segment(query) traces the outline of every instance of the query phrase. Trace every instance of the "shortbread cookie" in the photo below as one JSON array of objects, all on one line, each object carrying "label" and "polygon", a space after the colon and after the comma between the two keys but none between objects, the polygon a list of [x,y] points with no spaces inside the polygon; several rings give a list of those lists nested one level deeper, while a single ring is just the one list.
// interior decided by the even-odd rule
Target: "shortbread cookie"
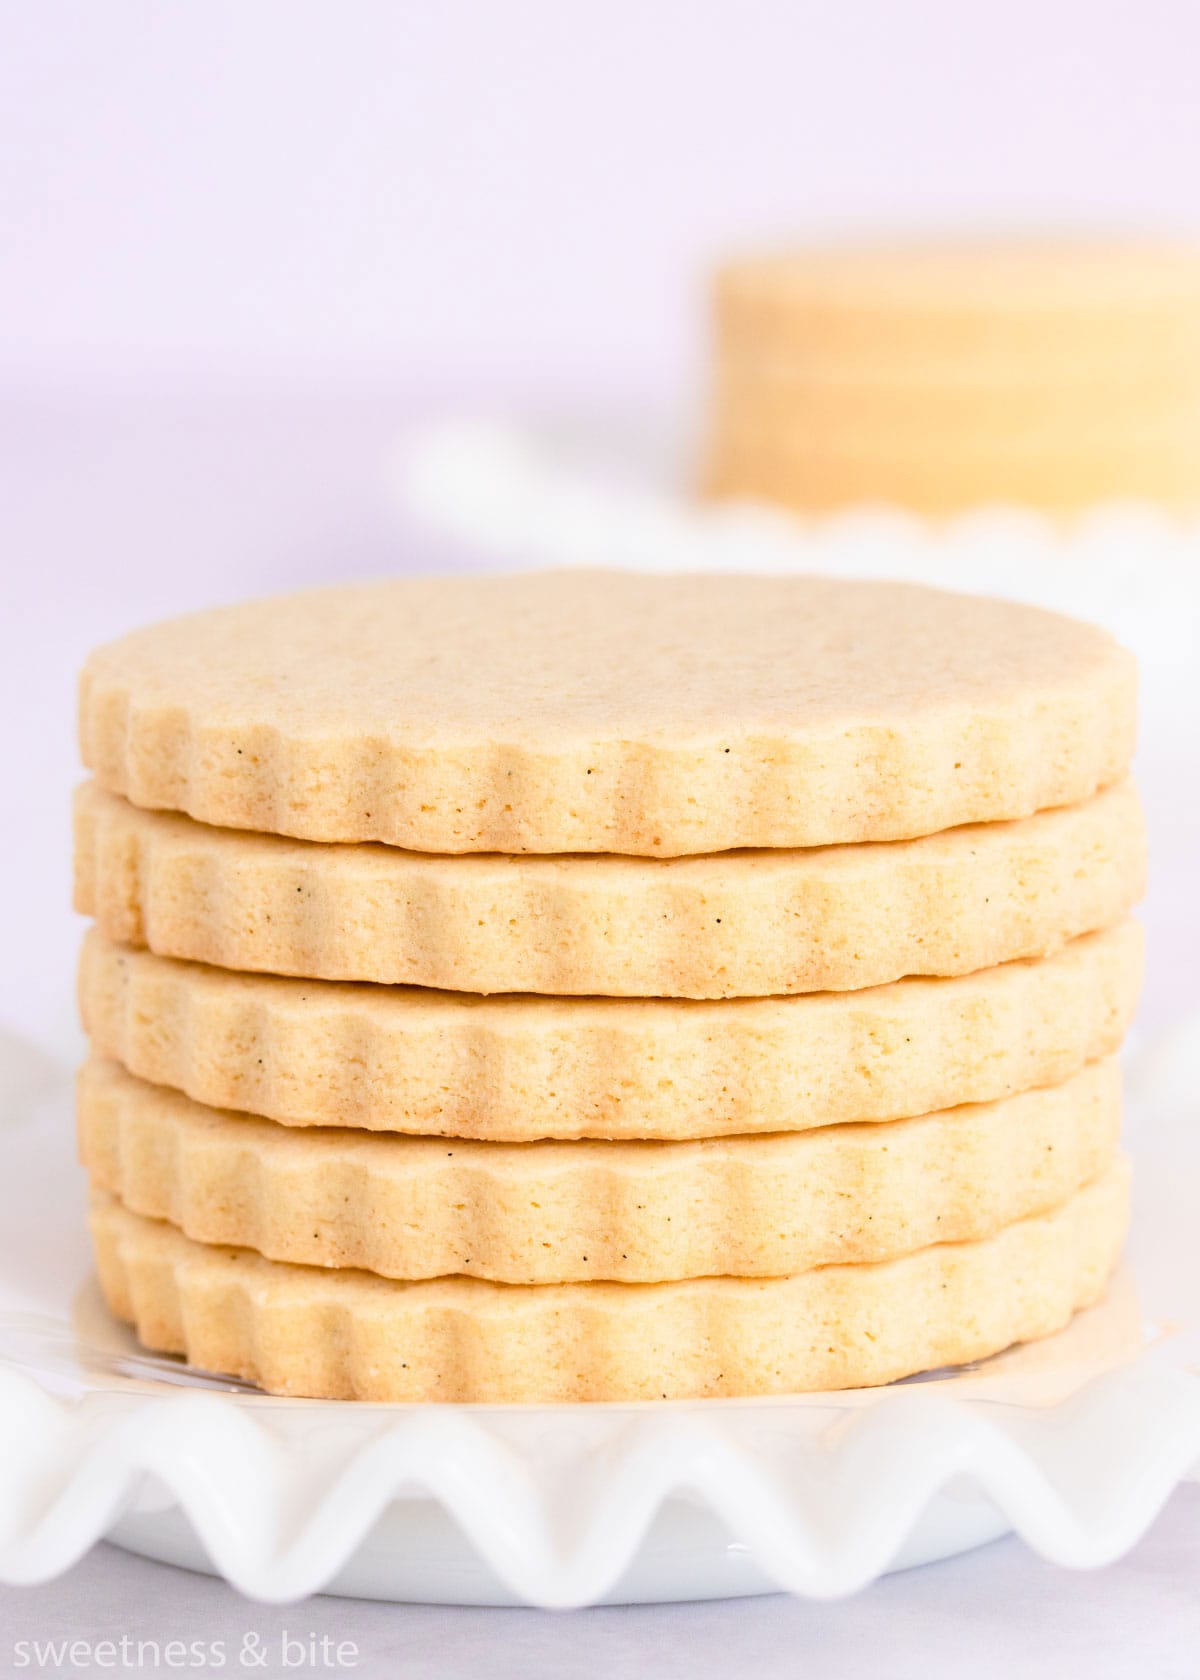
[{"label": "shortbread cookie", "polygon": [[724,265],[715,283],[715,320],[719,354],[802,363],[812,377],[855,377],[860,380],[957,378],[994,386],[1040,377],[1043,382],[1200,377],[1200,245],[1161,241],[1031,241],[1020,243],[974,240],[828,246],[747,256]]},{"label": "shortbread cookie", "polygon": [[1064,513],[1099,502],[1139,497],[1190,508],[1200,501],[1200,246],[972,243],[955,245],[869,246],[803,251],[733,263],[717,280],[715,313],[716,361],[705,485],[712,494],[759,497],[813,513],[862,502],[891,502],[936,516],[981,503],[1018,502]]},{"label": "shortbread cookie", "polygon": [[828,1266],[781,1279],[712,1278],[661,1284],[581,1283],[517,1287],[462,1277],[403,1283],[362,1272],[288,1266],[242,1249],[198,1245],[171,1225],[141,1218],[97,1191],[90,1214],[100,1279],[110,1307],[152,1349],[184,1354],[194,1365],[246,1378],[276,1393],[376,1401],[544,1402],[752,1395],[877,1385],[917,1371],[973,1360],[1062,1328],[1075,1310],[1098,1300],[1118,1256],[1127,1224],[1128,1176],[1123,1161],[1050,1213],[1018,1222],[979,1242],[939,1245],[878,1264]]},{"label": "shortbread cookie", "polygon": [[712,496],[758,499],[818,514],[853,505],[889,503],[937,516],[984,504],[1020,503],[1064,515],[1092,504],[1120,499],[1150,501],[1183,508],[1200,499],[1200,419],[1185,427],[1143,429],[1097,442],[1092,448],[1016,443],[1007,450],[975,448],[969,441],[954,450],[906,437],[885,450],[861,442],[838,449],[821,439],[808,448],[788,448],[776,440],[756,442],[735,434],[725,436],[710,456],[703,489]]},{"label": "shortbread cookie", "polygon": [[953,455],[967,448],[994,453],[1011,450],[1016,443],[1078,455],[1143,433],[1195,427],[1197,370],[1176,366],[1107,377],[1104,372],[1070,381],[1048,381],[1041,367],[1019,376],[984,380],[938,369],[904,380],[816,374],[804,361],[764,355],[723,359],[715,393],[723,439],[742,439],[747,447],[777,447],[784,451],[810,451],[818,445],[829,453],[856,447],[864,454],[935,444]]},{"label": "shortbread cookie", "polygon": [[328,841],[377,840],[423,852],[595,852],[667,857],[748,847],[794,847],[905,838],[971,822],[1011,819],[1083,799],[1125,773],[1134,743],[1134,661],[1102,631],[1031,607],[888,583],[749,576],[659,576],[576,572],[381,582],[223,608],[139,631],[93,654],[82,677],[82,753],[101,786],[147,808],[181,811],[209,824]]},{"label": "shortbread cookie", "polygon": [[831,1264],[886,1260],[936,1242],[971,1241],[1057,1205],[1112,1164],[1120,1127],[1120,1079],[1111,1057],[1048,1089],[896,1122],[693,1142],[547,1142],[519,1144],[290,1130],[272,1121],[206,1108],[177,1093],[139,1081],[110,1062],[92,1060],[81,1071],[78,1094],[79,1152],[95,1186],[114,1194],[133,1212],[169,1221],[194,1240],[253,1249],[279,1262],[366,1270],[402,1280],[461,1274],[514,1285],[603,1280],[642,1283],[716,1275],[769,1277]]},{"label": "shortbread cookie", "polygon": [[904,842],[654,860],[619,857],[435,857],[373,845],[335,846],[216,829],[180,816],[147,812],[87,784],[76,801],[76,908],[96,918],[107,937],[169,955],[241,970],[428,986],[478,993],[510,992],[706,998],[862,988],[913,974],[955,975],[1054,950],[1064,941],[1120,920],[1143,890],[1144,835],[1137,795],[1126,781],[1085,802],[1009,823],[972,826]]},{"label": "shortbread cookie", "polygon": [[1130,919],[1109,930],[1082,936],[1046,958],[1022,960],[949,979],[909,979],[862,991],[712,1002],[497,996],[247,975],[166,958],[112,943],[92,929],[85,940],[80,973],[81,1014],[95,1050],[155,1084],[173,1087],[212,1107],[244,1110],[292,1125],[337,1126],[506,1141],[576,1137],[677,1139],[804,1129],[849,1121],[884,1121],[1054,1084],[1118,1047],[1133,1015],[1142,967],[1142,930]]}]

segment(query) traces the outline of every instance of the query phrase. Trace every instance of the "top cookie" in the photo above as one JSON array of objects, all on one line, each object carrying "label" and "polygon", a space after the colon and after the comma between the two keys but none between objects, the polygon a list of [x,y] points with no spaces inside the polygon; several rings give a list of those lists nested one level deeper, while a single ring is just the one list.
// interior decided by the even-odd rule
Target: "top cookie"
[{"label": "top cookie", "polygon": [[1009,819],[1086,798],[1126,770],[1134,743],[1134,660],[1101,630],[1034,608],[905,585],[793,577],[554,573],[391,580],[263,600],[188,616],[138,631],[93,653],[81,677],[82,756],[100,784],[142,806],[181,811],[210,824],[326,841],[377,841],[429,852],[615,852],[659,858],[745,847],[795,847],[907,838],[966,823]]}]

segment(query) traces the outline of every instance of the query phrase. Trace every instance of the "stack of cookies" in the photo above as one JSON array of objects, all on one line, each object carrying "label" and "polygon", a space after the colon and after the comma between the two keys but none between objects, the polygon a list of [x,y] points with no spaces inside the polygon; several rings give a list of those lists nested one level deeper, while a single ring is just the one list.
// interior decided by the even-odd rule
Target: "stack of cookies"
[{"label": "stack of cookies", "polygon": [[149,1346],[288,1394],[390,1400],[533,1401],[745,1395],[877,1384],[1051,1333],[1102,1292],[1123,1240],[1127,1198],[1115,1056],[1136,1001],[1144,835],[1128,771],[1135,728],[1132,660],[1101,631],[1037,610],[896,584],[578,573],[378,582],[221,609],[139,631],[93,655],[81,684],[82,753],[93,774],[76,801],[76,905],[96,920],[84,947],[80,997],[93,1052],[80,1077],[79,1123],[100,1279],[111,1309]]},{"label": "stack of cookies", "polygon": [[980,242],[966,245],[865,246],[803,251],[734,262],[719,275],[716,290],[716,367],[707,476],[713,494],[756,497],[815,512],[858,503],[883,502],[937,515],[984,503],[1020,503],[1058,513],[1127,497],[1182,507],[1200,506],[1200,246],[1080,243],[1002,245]]}]

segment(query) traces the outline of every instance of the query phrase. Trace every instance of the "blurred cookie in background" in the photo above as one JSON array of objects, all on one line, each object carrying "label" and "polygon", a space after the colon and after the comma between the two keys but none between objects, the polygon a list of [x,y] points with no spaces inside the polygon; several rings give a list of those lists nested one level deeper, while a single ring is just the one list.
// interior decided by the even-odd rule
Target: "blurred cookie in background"
[{"label": "blurred cookie in background", "polygon": [[951,243],[867,244],[808,249],[734,260],[718,273],[715,290],[715,360],[704,487],[714,496],[760,499],[811,512],[884,502],[935,516],[991,503],[1017,504],[1064,515],[1102,503],[1133,500],[1187,510],[1200,506],[1200,245],[1163,242],[1044,241],[1012,244],[981,241]]}]

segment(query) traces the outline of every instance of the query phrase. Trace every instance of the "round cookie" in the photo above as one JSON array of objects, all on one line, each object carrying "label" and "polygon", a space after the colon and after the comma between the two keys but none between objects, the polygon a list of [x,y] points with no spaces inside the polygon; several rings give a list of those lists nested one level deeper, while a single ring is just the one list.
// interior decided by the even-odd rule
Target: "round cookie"
[{"label": "round cookie", "polygon": [[861,438],[840,447],[823,436],[802,448],[776,436],[747,436],[733,428],[724,434],[708,463],[704,489],[711,496],[759,499],[810,512],[828,512],[852,505],[883,504],[912,507],[932,516],[954,513],[968,507],[1017,502],[1062,514],[1121,497],[1183,507],[1200,499],[1200,421],[1193,411],[1185,425],[1145,425],[1093,439],[1090,446],[1068,439],[1015,441],[1007,448],[980,446],[970,437],[951,448],[903,435],[882,446]]},{"label": "round cookie", "polygon": [[111,938],[167,955],[248,971],[429,986],[461,991],[709,998],[863,988],[915,974],[954,975],[1057,949],[1065,940],[1119,921],[1142,891],[1145,843],[1140,808],[1133,786],[1123,782],[1085,802],[1017,821],[966,827],[902,842],[652,860],[623,857],[439,857],[372,845],[331,846],[207,827],[182,816],[146,812],[89,784],[76,795],[76,904]]},{"label": "round cookie", "polygon": [[1019,503],[1062,514],[1112,500],[1147,499],[1186,509],[1200,503],[1200,244],[1065,241],[1019,243],[975,242],[845,246],[748,257],[729,265],[716,281],[713,398],[704,482],[710,494],[760,498],[814,514],[850,505],[889,503],[935,517],[982,504]]},{"label": "round cookie", "polygon": [[288,1123],[518,1142],[541,1138],[675,1139],[808,1129],[842,1122],[885,1121],[1054,1084],[1118,1047],[1133,1016],[1143,962],[1139,924],[1128,921],[1072,941],[1055,953],[947,979],[907,979],[863,991],[716,1001],[495,996],[241,974],[115,945],[93,928],[85,939],[79,978],[80,1010],[95,1051],[159,1086],[170,1086],[211,1107],[242,1110]]},{"label": "round cookie", "polygon": [[98,1191],[93,1196],[91,1223],[102,1290],[114,1315],[133,1324],[144,1345],[285,1394],[378,1401],[535,1402],[691,1398],[813,1391],[881,1384],[920,1370],[974,1360],[1062,1328],[1074,1311],[1099,1299],[1118,1256],[1128,1219],[1128,1173],[1120,1162],[1051,1212],[1015,1223],[978,1242],[937,1245],[878,1264],[825,1266],[790,1277],[757,1279],[719,1277],[658,1284],[576,1283],[523,1287],[462,1277],[406,1283],[358,1272],[285,1265],[250,1252],[195,1243],[169,1224],[142,1218]]},{"label": "round cookie", "polygon": [[802,363],[793,367],[778,359],[730,359],[720,367],[717,401],[723,445],[741,443],[746,452],[775,450],[780,457],[820,451],[834,455],[856,450],[867,457],[935,447],[953,456],[969,448],[982,457],[1028,448],[1079,456],[1127,444],[1136,435],[1195,435],[1197,424],[1197,374],[1174,366],[1115,382],[1102,375],[1055,385],[1036,375],[994,383],[954,377],[866,382],[849,378],[817,377]]},{"label": "round cookie", "polygon": [[852,376],[859,380],[956,378],[996,386],[1026,379],[1085,382],[1107,377],[1200,376],[1200,244],[1165,241],[1039,240],[1019,242],[980,239],[967,241],[841,244],[751,255],[726,263],[715,280],[717,348],[726,355],[804,365],[810,376]]},{"label": "round cookie", "polygon": [[1134,662],[1103,631],[1034,608],[898,584],[800,577],[681,576],[575,572],[386,581],[222,608],[141,630],[92,654],[81,680],[82,755],[101,786],[147,808],[181,811],[213,825],[337,842],[376,840],[422,852],[604,852],[662,858],[748,847],[790,848],[906,838],[972,822],[1007,820],[1083,799],[1124,774],[1134,743]]},{"label": "round cookie", "polygon": [[771,1277],[826,1265],[886,1260],[933,1243],[971,1241],[1057,1205],[1106,1170],[1115,1155],[1120,1125],[1120,1078],[1111,1057],[1050,1088],[881,1125],[846,1125],[799,1132],[676,1143],[579,1141],[512,1144],[287,1129],[272,1121],[207,1108],[129,1075],[111,1062],[92,1060],[81,1071],[78,1098],[79,1153],[94,1185],[117,1196],[133,1212],[169,1221],[197,1241],[243,1247],[292,1264],[362,1269],[401,1280],[461,1275],[520,1285],[599,1280],[644,1283],[714,1275]]}]

